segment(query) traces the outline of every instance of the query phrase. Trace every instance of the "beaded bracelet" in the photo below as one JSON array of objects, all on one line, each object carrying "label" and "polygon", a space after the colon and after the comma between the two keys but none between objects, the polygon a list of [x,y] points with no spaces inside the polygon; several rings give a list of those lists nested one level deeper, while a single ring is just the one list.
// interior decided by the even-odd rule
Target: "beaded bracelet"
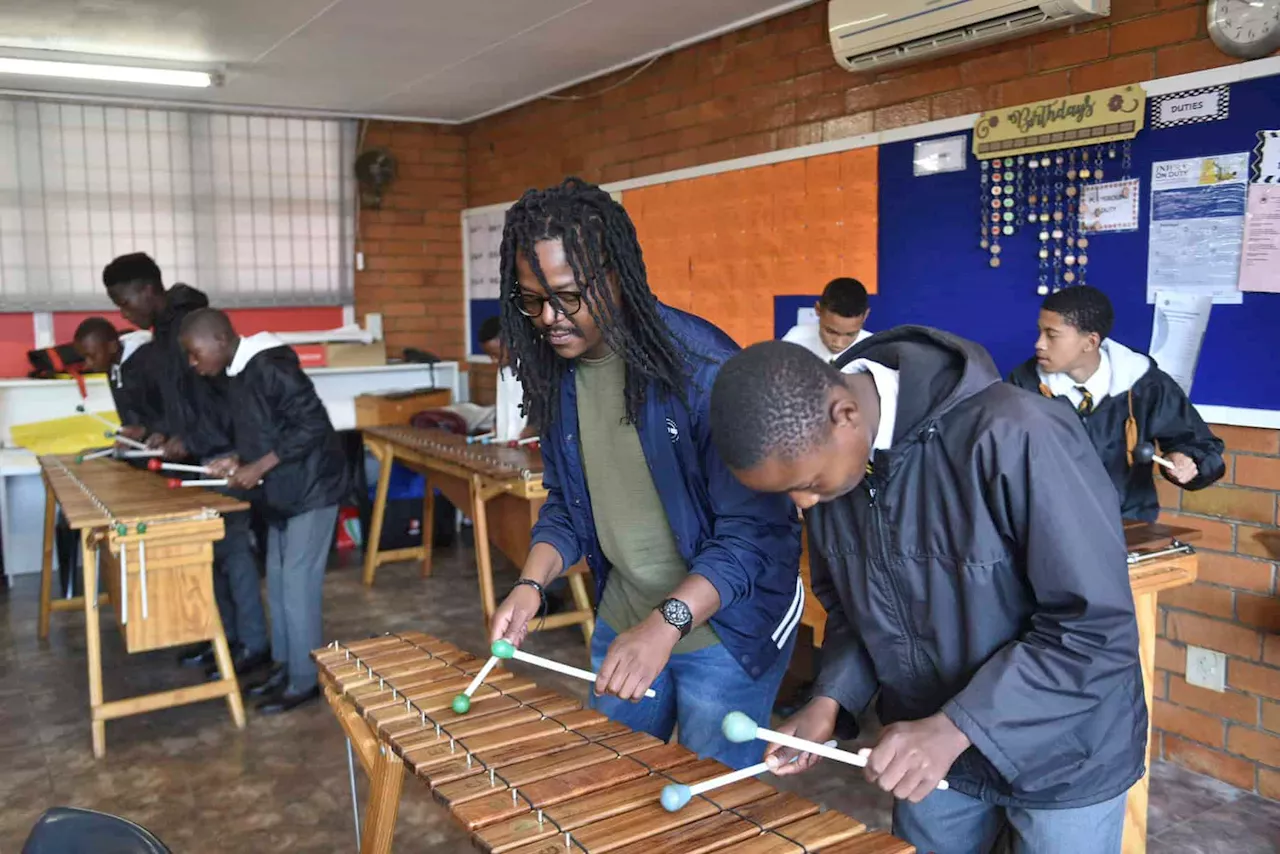
[{"label": "beaded bracelet", "polygon": [[537,581],[529,578],[520,578],[513,586],[513,591],[520,586],[529,586],[535,589],[540,598],[540,605],[537,614],[543,616],[547,606],[545,590],[544,586]]}]

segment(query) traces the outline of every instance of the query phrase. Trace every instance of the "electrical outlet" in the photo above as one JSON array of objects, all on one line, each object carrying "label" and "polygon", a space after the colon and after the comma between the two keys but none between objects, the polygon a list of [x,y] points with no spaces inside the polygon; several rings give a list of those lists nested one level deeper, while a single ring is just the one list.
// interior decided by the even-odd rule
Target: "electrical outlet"
[{"label": "electrical outlet", "polygon": [[1189,684],[1219,692],[1225,692],[1225,653],[1193,646],[1187,646],[1186,679]]}]

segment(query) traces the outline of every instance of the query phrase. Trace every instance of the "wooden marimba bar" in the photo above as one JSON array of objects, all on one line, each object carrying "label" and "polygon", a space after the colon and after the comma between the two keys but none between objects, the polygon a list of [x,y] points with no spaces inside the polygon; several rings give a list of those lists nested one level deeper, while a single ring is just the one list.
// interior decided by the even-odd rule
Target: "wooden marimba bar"
[{"label": "wooden marimba bar", "polygon": [[[547,494],[542,483],[542,454],[534,446],[514,447],[466,443],[466,438],[446,431],[402,426],[367,427],[363,430],[364,444],[381,465],[369,532],[366,537],[363,582],[372,587],[378,566],[391,561],[420,559],[423,578],[431,574],[434,495],[437,489],[470,517],[474,525],[477,569],[482,610],[487,623],[496,609],[498,597],[494,585],[491,542],[516,565],[522,565],[529,552],[532,528]],[[384,552],[379,548],[392,467],[398,462],[425,474],[422,546]],[[549,629],[579,624],[588,642],[594,623],[594,611],[586,582],[589,571],[582,561],[567,571],[567,579],[574,601],[574,610],[551,615],[535,623],[536,627]]]},{"label": "wooden marimba bar", "polygon": [[332,646],[313,653],[328,700],[371,777],[361,848],[363,854],[390,851],[399,797],[406,768],[430,788],[434,796],[471,835],[476,847],[493,854],[602,854],[688,854],[731,850],[739,854],[909,854],[914,848],[881,832],[871,832],[855,819],[776,789],[759,779],[746,779],[696,797],[680,811],[669,814],[658,801],[662,788],[673,781],[690,784],[729,772],[728,767],[624,726],[509,671],[494,669],[474,695],[469,713],[460,716],[451,709],[453,697],[467,686],[484,661],[452,645],[422,633],[405,633]]},{"label": "wooden marimba bar", "polygon": [[[39,628],[40,640],[47,639],[51,612],[84,608],[93,755],[104,754],[106,720],[223,697],[237,727],[244,727],[243,706],[214,595],[212,577],[213,543],[224,536],[222,513],[248,509],[244,502],[202,489],[170,491],[165,478],[115,460],[101,459],[78,462],[73,457],[45,456],[39,458],[46,490]],[[134,653],[205,641],[211,642],[222,678],[202,684],[108,702],[103,695],[99,606],[112,605],[128,652]],[[84,596],[53,600],[53,546],[56,512],[59,505],[69,526],[80,533]],[[101,577],[105,589],[102,596],[96,595]]]}]

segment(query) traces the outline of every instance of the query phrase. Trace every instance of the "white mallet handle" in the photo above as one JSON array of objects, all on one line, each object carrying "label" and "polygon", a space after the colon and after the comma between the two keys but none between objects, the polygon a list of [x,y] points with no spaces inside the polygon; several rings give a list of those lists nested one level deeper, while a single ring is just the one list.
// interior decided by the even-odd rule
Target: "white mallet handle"
[{"label": "white mallet handle", "polygon": [[113,424],[113,431],[107,437],[113,438],[117,443],[140,450],[151,450],[145,443],[135,440],[116,432]]},{"label": "white mallet handle", "polygon": [[[759,775],[768,771],[772,770],[767,762],[761,762],[749,767],[689,785],[689,795],[694,796]],[[833,747],[838,743],[834,740],[828,740],[823,746]],[[796,756],[789,762],[793,763],[798,760],[800,756]]]},{"label": "white mallet handle", "polygon": [[162,456],[164,452],[160,449],[150,449],[148,450],[136,450],[124,451],[119,455],[123,458],[131,459],[140,458],[157,458]]},{"label": "white mallet handle", "polygon": [[224,486],[228,485],[228,479],[223,478],[221,479],[207,479],[187,480],[179,482],[180,487],[211,487]]},{"label": "white mallet handle", "polygon": [[209,473],[209,469],[206,466],[187,464],[165,462],[160,465],[163,470],[176,471],[182,471],[196,473]]},{"label": "white mallet handle", "polygon": [[[866,767],[870,750],[865,750],[854,753],[808,740],[799,738],[759,727],[755,736],[759,739],[858,767]],[[945,790],[950,787],[945,779],[938,783],[937,789]]]},{"label": "white mallet handle", "polygon": [[119,425],[94,412],[89,411],[83,404],[76,406],[77,411],[90,417],[95,419],[108,427],[114,432],[119,429]]},{"label": "white mallet handle", "polygon": [[464,692],[465,697],[471,697],[500,660],[497,656],[490,656],[490,657],[468,686]]},{"label": "white mallet handle", "polygon": [[[578,668],[515,649],[512,658],[566,675],[594,683],[597,679],[597,674]],[[645,692],[645,696],[649,698],[656,698],[656,692],[650,689]]]},{"label": "white mallet handle", "polygon": [[1152,461],[1170,470],[1175,468],[1174,464],[1167,459],[1161,456],[1153,454]]}]

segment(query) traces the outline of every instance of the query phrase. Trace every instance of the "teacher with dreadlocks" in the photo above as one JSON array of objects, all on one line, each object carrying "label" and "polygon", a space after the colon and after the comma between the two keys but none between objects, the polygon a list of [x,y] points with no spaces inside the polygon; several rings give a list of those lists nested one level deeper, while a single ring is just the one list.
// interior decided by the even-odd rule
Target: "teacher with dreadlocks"
[{"label": "teacher with dreadlocks", "polygon": [[737,769],[761,760],[760,744],[731,744],[720,732],[726,712],[740,709],[765,725],[792,651],[804,595],[798,572],[800,526],[794,506],[783,496],[766,496],[740,486],[710,442],[709,395],[719,367],[740,348],[713,324],[661,304],[650,290],[635,230],[623,206],[596,186],[571,178],[555,188],[527,192],[507,213],[501,249],[501,319],[513,368],[523,387],[525,412],[540,428],[547,498],[532,534],[532,546],[518,582],[492,618],[491,635],[518,644],[541,607],[543,590],[584,555],[595,576],[598,608],[590,658],[598,676],[591,705],[631,728],[668,740],[677,724],[682,745]]}]

